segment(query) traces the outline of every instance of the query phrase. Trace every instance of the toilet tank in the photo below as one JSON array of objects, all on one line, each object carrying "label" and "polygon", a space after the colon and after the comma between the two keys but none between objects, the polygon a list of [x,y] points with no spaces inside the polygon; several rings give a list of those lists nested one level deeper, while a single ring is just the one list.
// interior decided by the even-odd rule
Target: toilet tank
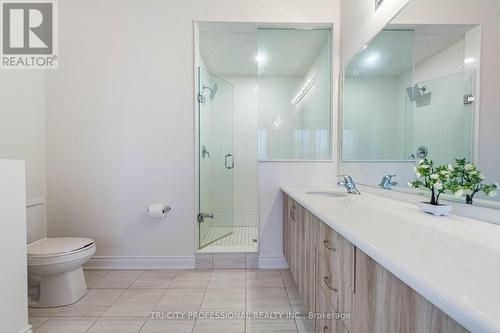
[{"label": "toilet tank", "polygon": [[43,199],[37,199],[33,200],[28,200],[27,205],[27,214],[26,218],[27,224],[27,244],[37,240],[47,237],[46,216],[46,207],[45,203]]}]

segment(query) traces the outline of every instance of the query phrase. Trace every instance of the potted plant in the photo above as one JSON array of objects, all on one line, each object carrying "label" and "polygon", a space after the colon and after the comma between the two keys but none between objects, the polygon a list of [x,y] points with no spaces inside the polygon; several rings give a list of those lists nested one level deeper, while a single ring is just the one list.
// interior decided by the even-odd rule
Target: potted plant
[{"label": "potted plant", "polygon": [[439,196],[450,188],[450,183],[451,171],[449,167],[444,165],[440,166],[436,166],[432,160],[424,159],[419,161],[414,170],[416,175],[417,179],[409,183],[409,186],[414,189],[425,188],[430,190],[431,196],[429,202],[422,202],[418,204],[419,209],[425,212],[440,216],[444,215],[445,216],[449,214],[452,206],[439,204]]},{"label": "potted plant", "polygon": [[458,197],[461,197],[465,195],[467,204],[473,204],[473,199],[476,194],[480,192],[492,197],[497,195],[497,190],[499,187],[498,183],[490,184],[483,184],[484,177],[475,165],[463,158],[464,159],[456,159],[456,163],[452,170],[450,190]]}]

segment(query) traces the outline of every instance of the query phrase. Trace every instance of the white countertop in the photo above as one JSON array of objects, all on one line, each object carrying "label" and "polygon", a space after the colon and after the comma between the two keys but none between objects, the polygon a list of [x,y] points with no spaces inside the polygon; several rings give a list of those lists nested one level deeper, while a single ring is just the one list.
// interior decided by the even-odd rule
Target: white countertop
[{"label": "white countertop", "polygon": [[322,190],[344,192],[343,188],[335,187],[314,188],[300,187],[282,187],[282,190],[397,277],[470,331],[475,332],[500,332],[500,226],[454,215],[447,217],[438,217],[420,212],[414,204],[387,198],[364,192],[359,196],[354,195],[338,198],[311,196],[305,192]]}]

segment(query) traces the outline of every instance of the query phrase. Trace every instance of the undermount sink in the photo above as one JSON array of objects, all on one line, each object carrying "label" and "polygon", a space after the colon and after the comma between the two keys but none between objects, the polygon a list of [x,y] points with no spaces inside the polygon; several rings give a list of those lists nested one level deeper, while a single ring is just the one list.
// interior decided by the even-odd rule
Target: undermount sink
[{"label": "undermount sink", "polygon": [[330,191],[309,191],[305,193],[312,196],[325,197],[330,197],[337,198],[346,197],[347,195],[347,193],[342,193]]}]

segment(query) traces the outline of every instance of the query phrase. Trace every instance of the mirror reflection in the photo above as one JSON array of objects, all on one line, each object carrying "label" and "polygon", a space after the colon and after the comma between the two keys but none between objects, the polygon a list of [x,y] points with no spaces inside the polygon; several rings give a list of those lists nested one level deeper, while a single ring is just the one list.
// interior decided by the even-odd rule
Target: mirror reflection
[{"label": "mirror reflection", "polygon": [[355,160],[413,160],[428,157],[441,164],[452,163],[457,157],[473,160],[473,135],[476,65],[474,56],[480,52],[480,34],[479,27],[471,25],[404,25],[392,24],[377,35],[345,68],[343,108],[342,151],[344,161]]}]

